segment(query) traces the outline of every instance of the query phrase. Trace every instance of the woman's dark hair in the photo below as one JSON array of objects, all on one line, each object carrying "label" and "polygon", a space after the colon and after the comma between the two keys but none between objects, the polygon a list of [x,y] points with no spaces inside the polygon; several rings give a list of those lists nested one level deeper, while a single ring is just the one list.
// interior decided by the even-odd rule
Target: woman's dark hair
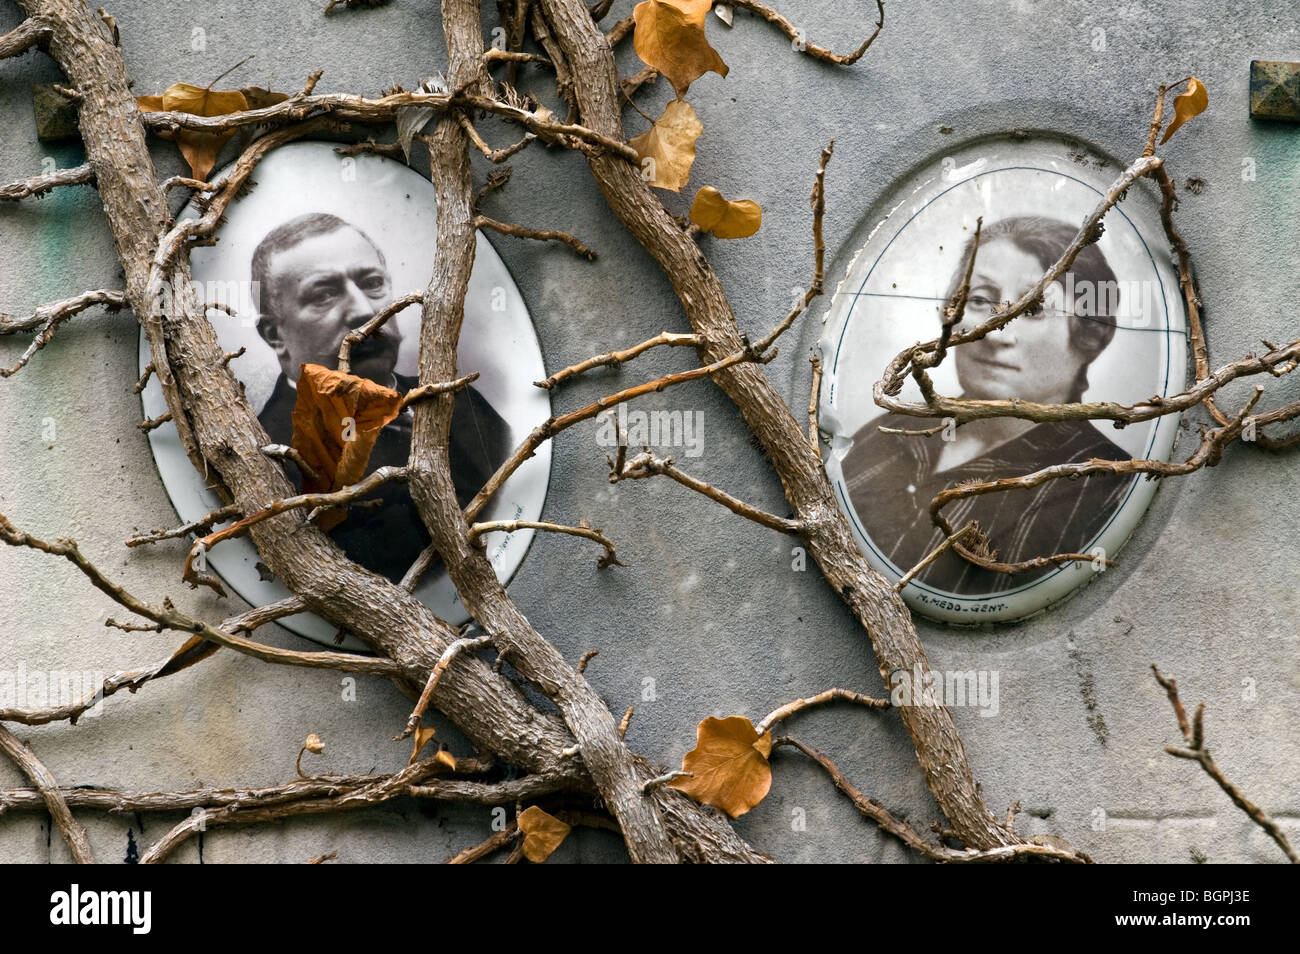
[{"label": "woman's dark hair", "polygon": [[[1085,360],[1079,372],[1071,400],[1079,401],[1087,386],[1087,371],[1090,364],[1109,344],[1115,334],[1119,297],[1119,286],[1115,275],[1095,243],[1084,247],[1060,279],[1067,288],[1073,287],[1076,301],[1086,294],[1091,296],[1091,304],[1082,315],[1077,307],[1069,315],[1069,337],[1071,345]],[[981,248],[997,240],[1009,241],[1016,247],[1036,260],[1044,273],[1062,256],[1073,241],[1078,231],[1077,227],[1061,221],[1037,216],[1020,216],[998,220],[980,230]],[[951,302],[956,295],[974,250],[974,235],[967,242],[958,266],[954,272],[945,302]]]}]

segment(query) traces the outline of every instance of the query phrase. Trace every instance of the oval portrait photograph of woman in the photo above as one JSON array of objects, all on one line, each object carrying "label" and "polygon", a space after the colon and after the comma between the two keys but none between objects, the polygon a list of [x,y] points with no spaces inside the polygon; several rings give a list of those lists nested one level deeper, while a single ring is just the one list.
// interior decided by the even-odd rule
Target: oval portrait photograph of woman
[{"label": "oval portrait photograph of woman", "polygon": [[[1177,427],[1175,415],[1118,429],[1107,422],[991,417],[957,424],[952,418],[895,413],[876,405],[872,390],[896,354],[940,336],[945,307],[956,298],[970,272],[965,311],[953,334],[968,333],[1029,292],[1073,244],[1083,219],[1096,208],[1121,169],[1099,157],[1085,157],[1050,139],[975,143],[899,184],[884,216],[854,256],[837,290],[820,348],[825,374],[819,407],[821,428],[830,434],[829,473],[864,555],[893,581],[910,576],[902,594],[915,609],[938,620],[972,622],[1022,619],[1058,601],[1105,570],[1138,523],[1156,485],[1132,474],[1101,472],[1004,491],[957,497],[936,508],[935,497],[946,490],[1031,474],[1049,466],[1094,460],[1168,459]],[[938,394],[949,398],[1046,404],[1111,401],[1129,405],[1182,391],[1186,378],[1185,312],[1165,241],[1148,195],[1135,193],[1107,215],[1101,240],[1084,248],[1030,311],[980,339],[952,347],[930,377]],[[1042,563],[1013,573],[989,569],[944,546],[948,533],[975,520],[998,564],[1021,564],[1060,554],[1085,554],[1091,559]],[[925,402],[910,376],[897,399],[914,404]]]}]

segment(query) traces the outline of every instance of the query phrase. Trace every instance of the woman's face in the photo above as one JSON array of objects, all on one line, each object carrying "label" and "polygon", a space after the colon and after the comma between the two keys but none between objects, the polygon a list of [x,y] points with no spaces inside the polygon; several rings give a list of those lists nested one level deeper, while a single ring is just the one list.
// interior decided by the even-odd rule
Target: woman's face
[{"label": "woman's face", "polygon": [[[1070,400],[1076,378],[1086,360],[1071,346],[1069,314],[1060,308],[1063,298],[1059,285],[1045,296],[1045,304],[1037,311],[1022,315],[1003,328],[986,335],[983,339],[954,348],[958,378],[965,396],[978,400],[1018,398],[1039,403],[1062,403]],[[1033,287],[1044,271],[1036,259],[1004,238],[978,248],[965,315],[956,331],[967,332],[988,319],[994,307],[1003,302],[1014,302]]]}]

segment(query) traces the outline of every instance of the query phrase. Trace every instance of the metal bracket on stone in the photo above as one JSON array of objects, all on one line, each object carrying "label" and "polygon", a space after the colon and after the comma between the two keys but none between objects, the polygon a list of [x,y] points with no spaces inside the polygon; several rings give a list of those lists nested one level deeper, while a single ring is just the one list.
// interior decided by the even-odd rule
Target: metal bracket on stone
[{"label": "metal bracket on stone", "polygon": [[1250,66],[1250,113],[1253,118],[1278,121],[1300,122],[1300,63],[1293,62],[1252,60]]},{"label": "metal bracket on stone", "polygon": [[54,84],[32,86],[33,105],[38,137],[39,141],[48,142],[80,138],[77,105],[55,89]]}]

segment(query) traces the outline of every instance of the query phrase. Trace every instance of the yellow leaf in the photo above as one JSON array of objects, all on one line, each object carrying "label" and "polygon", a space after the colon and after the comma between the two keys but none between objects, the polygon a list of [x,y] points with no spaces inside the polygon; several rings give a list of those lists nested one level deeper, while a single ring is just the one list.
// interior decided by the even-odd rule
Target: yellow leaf
[{"label": "yellow leaf", "polygon": [[571,830],[571,826],[558,819],[536,806],[531,806],[518,817],[518,827],[524,833],[523,850],[524,856],[532,863],[543,863],[557,849]]},{"label": "yellow leaf", "polygon": [[448,750],[444,749],[440,749],[434,756],[436,762],[441,765],[449,769],[454,771],[456,767],[456,757]]},{"label": "yellow leaf", "polygon": [[1187,90],[1175,98],[1174,103],[1175,115],[1160,141],[1162,145],[1186,122],[1206,109],[1208,105],[1208,92],[1201,82],[1195,77],[1191,77],[1188,82]]},{"label": "yellow leaf", "polygon": [[321,754],[323,751],[323,743],[317,734],[313,733],[307,736],[304,745],[307,750],[315,754]]},{"label": "yellow leaf", "polygon": [[[181,83],[177,83],[168,88],[161,96],[136,97],[138,107],[142,112],[159,111],[177,111],[205,117],[220,116],[249,109],[248,101],[242,91],[217,91]],[[210,132],[182,129],[173,136],[189,166],[195,179],[206,180],[223,145],[234,135],[234,131]]]},{"label": "yellow leaf", "polygon": [[670,80],[680,99],[693,81],[708,71],[714,71],[725,77],[729,69],[707,40],[705,28],[706,17],[712,5],[712,0],[645,0],[634,8],[634,45],[637,55],[647,64]]},{"label": "yellow leaf", "polygon": [[747,717],[734,716],[723,719],[709,717],[700,722],[697,731],[697,745],[683,758],[682,771],[693,773],[693,777],[676,779],[668,784],[698,801],[721,808],[734,818],[746,813],[763,800],[771,787],[771,771],[768,760],[772,744],[770,730],[760,737]]},{"label": "yellow leaf", "polygon": [[698,191],[690,211],[690,219],[702,228],[719,238],[742,238],[754,234],[761,225],[762,214],[759,205],[751,200],[727,200],[713,186],[705,186]]},{"label": "yellow leaf", "polygon": [[695,144],[704,129],[693,108],[683,100],[674,100],[669,102],[663,114],[648,131],[630,140],[629,145],[635,150],[642,161],[642,169],[647,158],[652,161],[650,185],[678,192],[688,182],[690,169],[695,158]]},{"label": "yellow leaf", "polygon": [[[320,477],[319,482],[304,473],[303,491],[308,493],[334,491],[356,482],[364,476],[370,455],[382,429],[396,417],[400,410],[401,395],[368,379],[312,364],[303,364],[299,378],[296,401],[292,416],[293,428],[292,445]],[[318,526],[327,531],[342,521],[347,514],[342,508],[336,508],[322,514],[317,521]]]},{"label": "yellow leaf", "polygon": [[431,727],[420,726],[416,728],[414,735],[414,749],[407,765],[414,764],[417,760],[421,751],[433,738],[435,734],[435,729]]}]

